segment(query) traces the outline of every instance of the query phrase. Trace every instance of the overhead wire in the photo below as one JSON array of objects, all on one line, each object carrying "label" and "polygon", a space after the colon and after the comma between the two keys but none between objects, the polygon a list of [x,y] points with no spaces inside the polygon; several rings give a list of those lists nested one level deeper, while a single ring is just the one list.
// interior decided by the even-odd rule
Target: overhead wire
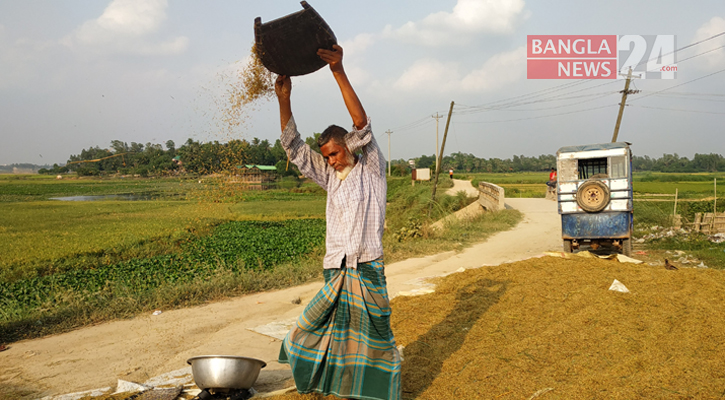
[{"label": "overhead wire", "polygon": [[[474,106],[462,104],[454,104],[453,114],[466,115],[492,111],[499,111],[522,105],[553,101],[560,101],[569,98],[560,97],[618,82],[620,80],[610,80],[601,84],[568,92],[558,95],[545,97],[537,100],[531,100],[571,88],[593,81],[589,79],[582,79],[572,82],[568,82],[557,86]],[[586,108],[568,112],[521,118],[490,121],[466,122],[458,121],[464,123],[482,123],[509,122],[552,117],[590,111],[610,107],[610,104],[605,106]],[[664,56],[693,47],[724,35],[725,31],[709,37],[660,55],[638,63],[635,67]],[[397,131],[402,131],[419,128],[432,123],[428,116],[396,128]],[[661,90],[630,100],[630,102],[651,96],[725,71],[725,69]],[[721,46],[681,60],[678,63],[690,60],[717,50],[725,46]],[[546,110],[567,107],[574,104],[564,105],[531,110],[510,110],[524,112]],[[597,97],[593,94],[595,98],[586,101],[592,101],[618,92],[608,92],[604,95]]]},{"label": "overhead wire", "polygon": [[[708,41],[724,35],[725,35],[725,31],[719,33],[691,44],[686,46],[681,47],[670,52],[655,56],[647,60],[642,61],[634,66],[633,67],[635,68],[649,62],[668,55],[673,54]],[[708,53],[712,51],[716,50],[725,46],[721,46],[712,50],[678,61],[678,63],[682,62]],[[656,72],[654,71],[645,71],[648,72]]]},{"label": "overhead wire", "polygon": [[639,105],[632,105],[639,108],[641,108],[652,109],[670,111],[687,112],[693,113],[710,114],[725,115],[725,112],[717,112],[698,110],[693,110],[673,108],[655,107],[651,106]]},{"label": "overhead wire", "polygon": [[527,120],[539,119],[571,114],[590,111],[607,108],[611,108],[618,107],[614,104],[610,104],[602,106],[589,108],[585,109],[573,110],[574,111],[538,116],[528,117],[512,119],[499,120],[487,121],[472,121],[468,122],[464,121],[458,121],[458,123],[465,124],[489,123],[512,122]]},{"label": "overhead wire", "polygon": [[630,103],[633,102],[638,101],[644,98],[661,93],[668,90],[688,84],[697,81],[713,76],[720,73],[725,72],[725,68],[719,70],[709,74],[693,79],[683,83],[679,84],[663,89],[645,94],[641,96],[631,100]]}]

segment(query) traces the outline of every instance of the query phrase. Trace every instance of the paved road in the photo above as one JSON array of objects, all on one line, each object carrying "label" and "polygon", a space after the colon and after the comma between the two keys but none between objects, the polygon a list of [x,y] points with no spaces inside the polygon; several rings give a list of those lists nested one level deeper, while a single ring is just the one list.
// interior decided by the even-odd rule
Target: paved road
[{"label": "paved road", "polygon": [[[64,334],[12,344],[10,350],[0,353],[0,380],[9,384],[44,388],[47,394],[60,394],[115,385],[117,379],[144,382],[150,378],[186,367],[185,360],[193,356],[207,354],[234,354],[258,358],[269,362],[258,382],[277,382],[289,377],[288,367],[276,363],[281,341],[253,332],[248,329],[275,322],[294,319],[321,286],[320,281],[279,291],[255,294],[198,307],[168,311],[156,316],[149,315],[88,327]],[[385,266],[390,296],[423,288],[422,278],[452,273],[461,268],[466,269],[515,261],[535,256],[545,251],[561,249],[560,224],[555,202],[543,199],[511,199],[506,201],[507,206],[520,210],[524,215],[523,221],[511,230],[497,234],[484,243],[478,244],[457,253],[453,251],[432,256],[402,261]],[[299,297],[303,303],[297,306],[290,301]]]}]

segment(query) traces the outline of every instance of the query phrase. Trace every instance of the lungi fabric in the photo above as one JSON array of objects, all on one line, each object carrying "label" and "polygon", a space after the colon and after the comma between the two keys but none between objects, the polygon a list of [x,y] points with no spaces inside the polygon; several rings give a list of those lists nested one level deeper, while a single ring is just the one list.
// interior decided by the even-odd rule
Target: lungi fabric
[{"label": "lungi fabric", "polygon": [[324,269],[325,285],[310,302],[284,340],[280,351],[279,363],[290,363],[298,392],[303,393],[317,392],[327,395],[331,394],[343,398],[393,400],[399,400],[401,394],[400,377],[401,361],[390,326],[390,310],[382,260],[378,259],[367,263],[359,263],[356,268]]}]

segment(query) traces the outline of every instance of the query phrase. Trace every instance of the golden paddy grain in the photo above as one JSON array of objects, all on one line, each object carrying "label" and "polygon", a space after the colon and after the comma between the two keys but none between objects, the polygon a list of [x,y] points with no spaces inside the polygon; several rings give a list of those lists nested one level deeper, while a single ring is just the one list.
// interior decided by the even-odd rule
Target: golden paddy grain
[{"label": "golden paddy grain", "polygon": [[[725,390],[725,276],[718,270],[684,268],[671,272],[660,266],[626,264],[611,260],[582,258],[566,259],[544,257],[508,264],[471,270],[438,279],[436,293],[418,297],[400,297],[393,300],[392,326],[398,344],[405,345],[402,378],[404,399],[528,399],[537,399],[697,399],[722,398]],[[621,293],[607,290],[615,278],[621,281],[632,293]],[[292,393],[276,398],[283,399],[335,398]]]}]

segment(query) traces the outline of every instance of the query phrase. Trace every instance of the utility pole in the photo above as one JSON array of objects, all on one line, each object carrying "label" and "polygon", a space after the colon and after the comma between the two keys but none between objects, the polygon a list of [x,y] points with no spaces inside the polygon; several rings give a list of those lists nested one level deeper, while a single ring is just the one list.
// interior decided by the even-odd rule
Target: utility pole
[{"label": "utility pole", "polygon": [[634,94],[639,92],[639,90],[634,91],[630,91],[629,87],[632,77],[632,70],[630,66],[627,76],[625,86],[623,91],[621,91],[622,95],[619,111],[612,139],[613,143],[617,141],[618,134],[620,127],[624,109],[626,101],[628,94]]},{"label": "utility pole", "polygon": [[436,119],[436,168],[438,168],[439,148],[439,127],[438,120],[444,116],[438,116],[438,112],[436,112],[436,115],[431,117],[435,119]]},{"label": "utility pole", "polygon": [[450,107],[445,128],[443,140],[441,146],[439,155],[437,158],[434,186],[432,192],[432,198],[430,204],[429,203],[428,216],[432,215],[431,214],[432,208],[435,198],[440,169],[442,162],[442,158],[443,154],[450,122],[453,108],[454,106],[454,101],[451,101]]},{"label": "utility pole", "polygon": [[388,136],[388,176],[392,175],[391,174],[391,161],[390,157],[391,139],[391,135],[393,132],[389,130],[385,132]]}]

